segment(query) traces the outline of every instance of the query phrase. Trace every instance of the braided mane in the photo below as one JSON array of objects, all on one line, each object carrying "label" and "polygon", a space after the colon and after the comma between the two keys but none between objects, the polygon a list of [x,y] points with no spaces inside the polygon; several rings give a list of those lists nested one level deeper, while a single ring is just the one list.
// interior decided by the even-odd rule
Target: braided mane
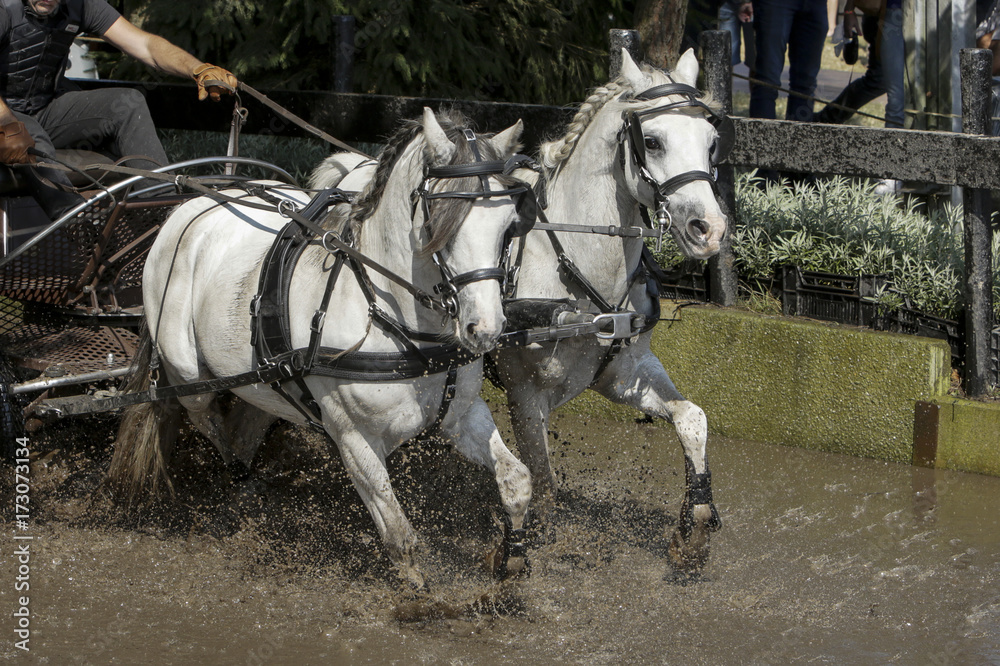
[{"label": "braided mane", "polygon": [[[618,78],[594,89],[592,93],[581,105],[568,126],[566,134],[562,137],[542,144],[539,150],[539,160],[547,178],[551,179],[561,166],[571,155],[581,137],[597,115],[608,103],[629,93],[637,93],[623,77]],[[642,72],[653,79],[655,85],[669,82],[673,80],[667,73],[643,63],[640,67]],[[702,99],[708,106],[712,106],[714,102],[709,96]],[[653,100],[649,105],[660,105],[663,100]]]}]

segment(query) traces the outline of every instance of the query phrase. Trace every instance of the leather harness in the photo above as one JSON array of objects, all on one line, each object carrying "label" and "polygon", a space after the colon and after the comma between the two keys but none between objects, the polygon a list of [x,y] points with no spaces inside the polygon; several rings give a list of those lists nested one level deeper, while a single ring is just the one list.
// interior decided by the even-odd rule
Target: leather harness
[{"label": "leather harness", "polygon": [[[290,331],[289,296],[292,274],[305,249],[312,243],[325,243],[300,222],[301,217],[313,222],[332,205],[347,202],[350,198],[336,187],[319,193],[276,237],[263,262],[256,295],[251,302],[251,342],[258,367],[286,362],[291,364],[293,372],[271,384],[272,388],[296,409],[311,427],[322,430],[320,407],[304,380],[306,374],[358,381],[386,381],[408,379],[446,372],[445,388],[436,419],[421,435],[430,436],[437,432],[456,393],[458,368],[481,358],[442,336],[416,331],[395,320],[377,304],[374,290],[361,264],[341,251],[333,250],[334,266],[330,269],[322,304],[314,313],[310,328],[310,344],[305,348],[292,349]],[[475,134],[465,129],[465,136],[477,161],[473,163],[429,168],[423,183],[414,193],[413,215],[420,200],[427,220],[430,215],[429,200],[447,198],[473,199],[512,196],[523,216],[535,209],[524,202],[532,193],[526,185],[520,185],[497,191],[489,188],[488,176],[509,173],[524,162],[524,156],[516,156],[507,161],[483,161],[480,155]],[[394,337],[405,349],[398,352],[365,352],[354,349],[337,349],[319,345],[329,301],[345,262],[350,267],[368,303],[370,321]],[[445,279],[434,290],[442,296],[451,316],[457,315],[456,293],[463,286],[476,281],[496,279],[502,283],[507,272],[498,267],[481,268],[455,276],[438,255],[434,259]],[[482,189],[474,192],[432,192],[429,184],[432,179],[464,178],[469,176],[479,176]],[[534,217],[512,231],[516,235],[527,233]],[[434,342],[434,347],[419,347],[415,342]],[[256,192],[257,196],[268,199],[267,192]]]}]

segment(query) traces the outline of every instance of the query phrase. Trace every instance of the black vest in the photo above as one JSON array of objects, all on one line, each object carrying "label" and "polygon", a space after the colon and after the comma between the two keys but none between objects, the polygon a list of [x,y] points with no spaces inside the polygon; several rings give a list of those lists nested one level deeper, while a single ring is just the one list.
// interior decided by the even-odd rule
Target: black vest
[{"label": "black vest", "polygon": [[66,65],[71,44],[81,29],[84,0],[65,0],[55,14],[43,19],[26,12],[24,0],[2,0],[3,7],[8,11],[11,19],[11,28],[8,41],[0,47],[0,94],[12,110],[34,115],[49,104],[56,94],[57,86]]}]

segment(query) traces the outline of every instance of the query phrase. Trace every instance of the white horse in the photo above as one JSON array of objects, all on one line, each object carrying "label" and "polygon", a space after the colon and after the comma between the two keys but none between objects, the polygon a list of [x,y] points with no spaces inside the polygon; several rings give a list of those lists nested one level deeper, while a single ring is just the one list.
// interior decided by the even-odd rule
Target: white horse
[{"label": "white horse", "polygon": [[[642,207],[665,210],[673,237],[686,255],[703,260],[718,253],[728,223],[716,200],[713,184],[704,176],[714,171],[713,157],[727,137],[718,135],[716,117],[684,95],[662,94],[676,83],[696,86],[698,61],[689,49],[670,75],[651,67],[638,67],[623,49],[621,77],[594,91],[578,110],[565,136],[540,147],[548,220],[554,224],[588,224],[632,227],[643,226]],[[709,534],[721,525],[712,500],[706,449],[708,427],[704,411],[683,397],[650,347],[652,330],[646,330],[609,356],[609,341],[591,337],[579,337],[541,345],[500,350],[494,355],[504,385],[519,451],[531,471],[537,497],[552,496],[556,481],[548,460],[548,422],[551,411],[590,388],[614,402],[629,405],[646,414],[672,421],[685,453],[686,493],[669,551],[676,566],[698,570],[707,560]],[[650,294],[640,266],[643,240],[557,231],[552,234],[533,232],[525,240],[515,298],[551,299],[588,298],[588,291],[560,266],[560,252],[573,261],[589,286],[609,304],[654,317],[658,310],[657,294]]]},{"label": "white horse", "polygon": [[[716,199],[710,175],[729,137],[717,129],[720,117],[696,101],[690,89],[696,82],[699,62],[689,49],[671,74],[635,63],[623,49],[621,77],[597,89],[583,102],[564,137],[541,146],[541,161],[547,219],[554,224],[583,224],[633,228],[643,226],[642,206],[660,212],[660,218],[672,220],[670,231],[685,255],[703,260],[717,253],[728,225]],[[535,503],[552,503],[556,482],[549,460],[548,425],[550,412],[590,388],[611,400],[672,422],[685,452],[686,486],[680,520],[671,540],[670,557],[680,568],[698,570],[708,561],[709,533],[722,526],[713,504],[706,448],[708,427],[704,411],[681,395],[650,348],[651,331],[644,331],[609,355],[610,341],[589,336],[495,351],[494,355],[505,388],[518,449],[532,473]],[[640,266],[643,241],[636,237],[604,237],[593,233],[532,232],[524,239],[515,299],[592,299],[592,295],[561,266],[561,253],[572,261],[592,290],[609,304],[651,316],[658,312]],[[330,157],[313,175],[313,183],[339,183],[345,189],[359,188],[371,175],[371,167],[352,155]],[[532,173],[517,171],[518,178],[532,180]]]},{"label": "white horse", "polygon": [[[310,346],[314,329],[320,331],[320,354],[335,368],[353,358],[376,365],[381,373],[406,375],[405,379],[372,381],[317,367],[296,381],[283,382],[279,392],[270,384],[252,384],[231,390],[242,400],[226,422],[212,394],[199,394],[149,406],[122,426],[111,469],[112,479],[133,492],[166,477],[162,459],[174,426],[161,418],[183,406],[194,425],[212,440],[228,463],[246,452],[228,436],[248,415],[265,423],[277,416],[301,424],[309,420],[311,394],[317,420],[334,441],[353,482],[375,522],[390,557],[406,580],[419,588],[425,584],[413,558],[416,535],[394,495],[385,465],[386,457],[406,441],[432,430],[467,458],[493,471],[510,524],[502,548],[511,561],[496,563],[500,574],[514,574],[523,567],[523,521],[531,493],[529,472],[506,447],[480,394],[483,354],[494,346],[504,327],[498,267],[506,233],[516,219],[512,197],[517,184],[494,168],[514,152],[522,129],[520,122],[494,137],[475,137],[459,114],[436,116],[426,108],[421,121],[409,121],[388,144],[369,186],[351,208],[350,219],[334,215],[326,227],[340,233],[312,240],[295,263],[287,293],[288,344],[297,350]],[[251,313],[265,257],[288,219],[278,212],[246,207],[284,199],[281,210],[304,206],[309,200],[304,192],[274,185],[263,194],[224,190],[244,204],[207,195],[184,204],[168,217],[147,258],[143,285],[146,321],[158,356],[162,387],[236,375],[256,369]],[[350,254],[336,249],[338,238],[354,238],[353,248],[370,260],[352,273]],[[413,289],[429,294],[435,284],[451,298],[437,298],[435,311],[418,302]],[[493,165],[484,175],[468,177],[469,163]],[[326,286],[339,261],[346,264],[329,292]],[[316,326],[317,310],[329,312],[325,325]],[[471,192],[474,197],[449,198],[448,192]]]}]

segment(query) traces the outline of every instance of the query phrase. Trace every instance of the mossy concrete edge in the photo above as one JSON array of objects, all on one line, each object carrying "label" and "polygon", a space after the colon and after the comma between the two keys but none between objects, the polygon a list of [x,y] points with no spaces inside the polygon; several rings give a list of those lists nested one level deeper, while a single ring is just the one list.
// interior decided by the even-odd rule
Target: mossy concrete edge
[{"label": "mossy concrete edge", "polygon": [[928,401],[939,407],[937,418],[937,446],[934,467],[1000,476],[1000,403],[977,402],[949,397],[942,397]]},{"label": "mossy concrete edge", "polygon": [[[802,447],[903,463],[913,461],[914,403],[945,396],[950,382],[950,350],[946,341],[865,330],[859,328],[703,305],[678,308],[671,301],[663,301],[663,318],[653,333],[651,346],[682,394],[705,410],[711,433],[745,440]],[[630,408],[617,405],[592,392],[586,392],[561,409],[618,420],[630,420],[642,416]],[[486,391],[494,405],[503,403],[502,393],[489,386]]]}]

